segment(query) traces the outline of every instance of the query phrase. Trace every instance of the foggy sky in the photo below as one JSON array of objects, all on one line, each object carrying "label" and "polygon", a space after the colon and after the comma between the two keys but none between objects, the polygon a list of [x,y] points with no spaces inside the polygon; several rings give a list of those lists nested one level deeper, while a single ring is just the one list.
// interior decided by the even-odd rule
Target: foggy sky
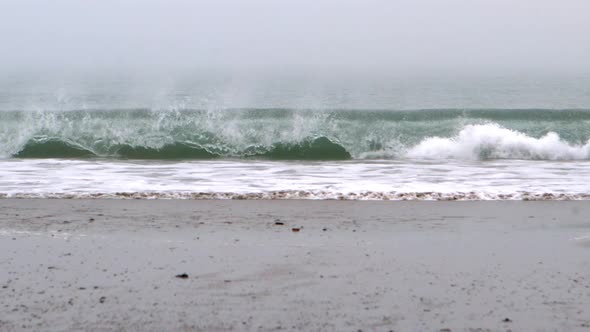
[{"label": "foggy sky", "polygon": [[0,68],[55,67],[278,67],[300,66],[376,68],[380,67],[403,68],[590,68],[590,0],[403,0],[161,0],[1,0],[0,5]]}]

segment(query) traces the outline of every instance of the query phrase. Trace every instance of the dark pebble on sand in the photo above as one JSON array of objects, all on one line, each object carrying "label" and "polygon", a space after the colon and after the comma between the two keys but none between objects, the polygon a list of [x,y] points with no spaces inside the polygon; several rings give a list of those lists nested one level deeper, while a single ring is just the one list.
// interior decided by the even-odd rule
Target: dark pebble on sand
[{"label": "dark pebble on sand", "polygon": [[323,228],[322,231],[327,231],[327,228]]},{"label": "dark pebble on sand", "polygon": [[513,321],[509,318],[506,318],[501,321],[507,323],[512,322]]},{"label": "dark pebble on sand", "polygon": [[89,221],[89,222],[93,222],[96,220],[94,218],[90,218]]},{"label": "dark pebble on sand", "polygon": [[299,232],[300,230],[300,228],[292,228],[292,232]]},{"label": "dark pebble on sand", "polygon": [[101,296],[103,297],[100,297],[99,301],[100,303],[104,303],[106,301],[106,297],[105,296]]},{"label": "dark pebble on sand", "polygon": [[282,222],[277,221],[273,224],[276,225],[280,225],[281,226],[285,224]]},{"label": "dark pebble on sand", "polygon": [[186,279],[188,278],[188,274],[184,273],[183,274],[179,274],[175,276],[177,278]]}]

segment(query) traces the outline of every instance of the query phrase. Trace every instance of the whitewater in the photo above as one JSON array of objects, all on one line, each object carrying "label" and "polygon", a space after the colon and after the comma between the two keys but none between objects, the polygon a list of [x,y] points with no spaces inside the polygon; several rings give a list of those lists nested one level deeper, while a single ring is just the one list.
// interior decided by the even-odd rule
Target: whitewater
[{"label": "whitewater", "polygon": [[456,110],[452,109],[400,111],[256,109],[206,111],[202,110],[139,110],[13,111],[0,112],[0,156],[6,158],[89,158],[177,160],[186,159],[252,158],[287,160],[408,159],[450,159],[473,160],[500,159],[563,160],[584,160],[589,158],[590,110]]},{"label": "whitewater", "polygon": [[290,199],[398,200],[562,200],[590,198],[590,186],[586,180],[590,174],[590,79],[584,76],[565,78],[545,77],[521,78],[489,77],[400,79],[369,77],[344,80],[338,79],[289,77],[252,80],[193,78],[177,79],[163,91],[157,79],[84,78],[77,81],[43,81],[17,76],[0,82],[0,197],[77,198]]},{"label": "whitewater", "polygon": [[190,110],[159,111],[149,110],[1,111],[0,144],[0,197],[75,198],[107,198],[254,199],[426,200],[555,200],[590,199],[590,191],[586,181],[590,173],[590,110],[420,110],[406,111],[246,109],[211,112]]}]

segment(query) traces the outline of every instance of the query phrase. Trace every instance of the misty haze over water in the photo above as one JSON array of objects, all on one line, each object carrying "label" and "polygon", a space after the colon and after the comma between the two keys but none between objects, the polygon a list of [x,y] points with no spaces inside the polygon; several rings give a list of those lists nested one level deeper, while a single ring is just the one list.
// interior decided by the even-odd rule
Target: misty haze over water
[{"label": "misty haze over water", "polygon": [[0,66],[3,70],[54,68],[65,69],[122,69],[149,70],[170,68],[263,69],[283,70],[303,68],[370,69],[399,71],[434,70],[489,71],[506,70],[506,74],[516,70],[566,70],[576,72],[590,70],[590,23],[588,2],[584,0],[469,1],[465,0],[438,1],[434,0],[402,1],[369,0],[279,1],[268,0],[170,1],[149,0],[97,1],[58,0],[54,1],[27,0],[0,2],[0,38],[3,50],[0,56]]}]

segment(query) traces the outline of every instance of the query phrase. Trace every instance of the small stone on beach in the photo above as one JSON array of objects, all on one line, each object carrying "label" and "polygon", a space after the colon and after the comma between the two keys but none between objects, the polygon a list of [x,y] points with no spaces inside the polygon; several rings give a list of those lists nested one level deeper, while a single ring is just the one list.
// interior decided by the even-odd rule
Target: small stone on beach
[{"label": "small stone on beach", "polygon": [[300,230],[300,228],[292,228],[292,232],[299,232]]},{"label": "small stone on beach", "polygon": [[186,279],[188,278],[188,274],[184,273],[183,274],[179,274],[175,276],[177,278]]}]

